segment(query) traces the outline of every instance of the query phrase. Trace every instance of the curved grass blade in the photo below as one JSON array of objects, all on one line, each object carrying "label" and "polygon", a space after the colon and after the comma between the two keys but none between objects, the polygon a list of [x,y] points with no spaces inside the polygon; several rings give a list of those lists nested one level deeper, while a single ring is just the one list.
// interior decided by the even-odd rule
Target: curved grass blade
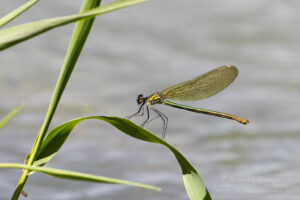
[{"label": "curved grass blade", "polygon": [[192,171],[190,174],[187,174],[183,175],[183,179],[186,190],[188,195],[191,200],[211,200],[210,194],[209,193],[205,187],[205,185],[203,181],[198,174]]},{"label": "curved grass blade", "polygon": [[42,167],[34,166],[30,166],[22,164],[14,163],[0,163],[0,168],[20,168],[38,172],[48,175],[57,177],[59,178],[68,179],[80,181],[85,181],[101,183],[117,184],[121,184],[126,185],[148,189],[156,190],[160,191],[160,188],[151,185],[134,182],[130,181],[117,179],[113,178],[98,176],[90,174],[72,171],[59,169]]},{"label": "curved grass blade", "polygon": [[4,26],[5,25],[20,15],[31,7],[35,4],[39,2],[39,0],[31,0],[27,2],[21,6],[9,13],[5,16],[0,19],[0,27]]},{"label": "curved grass blade", "polygon": [[29,39],[40,34],[50,30],[54,28],[75,22],[79,20],[91,18],[96,16],[110,12],[129,6],[146,1],[148,0],[119,0],[114,2],[107,4],[98,8],[95,8],[81,14],[62,17],[49,19],[33,22],[12,27],[0,31],[0,50],[3,50],[7,48]]},{"label": "curved grass blade", "polygon": [[117,117],[97,116],[91,116],[87,117],[75,119],[58,126],[49,132],[49,133],[42,143],[37,155],[34,165],[42,165],[47,163],[53,157],[63,144],[67,138],[74,127],[79,123],[85,120],[95,119],[104,121],[111,124],[124,133],[132,137],[148,142],[161,144],[165,146],[172,151],[178,162],[181,168],[182,173],[185,186],[189,197],[193,200],[207,200],[211,199],[210,195],[205,186],[205,185],[195,169],[181,153],[177,149],[155,135],[131,122],[129,120]]},{"label": "curved grass blade", "polygon": [[25,105],[21,104],[16,107],[9,113],[0,121],[0,129],[3,128],[4,124],[5,125],[16,115],[25,107],[23,106]]}]

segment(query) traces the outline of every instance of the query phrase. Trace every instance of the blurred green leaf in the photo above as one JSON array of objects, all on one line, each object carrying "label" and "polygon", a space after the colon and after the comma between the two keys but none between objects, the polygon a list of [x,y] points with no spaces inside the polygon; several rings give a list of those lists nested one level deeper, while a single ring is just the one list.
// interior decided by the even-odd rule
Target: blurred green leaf
[{"label": "blurred green leaf", "polygon": [[31,0],[27,2],[18,8],[9,13],[5,16],[1,18],[0,19],[0,27],[1,27],[8,23],[20,15],[31,7],[39,1],[40,0]]},{"label": "blurred green leaf", "polygon": [[0,50],[2,50],[17,44],[54,28],[75,22],[79,20],[91,18],[96,16],[110,12],[129,6],[146,1],[148,0],[120,0],[107,4],[98,8],[95,8],[83,13],[77,15],[73,15],[62,17],[43,20],[29,23],[15,26],[0,31]]},{"label": "blurred green leaf", "polygon": [[191,200],[211,200],[209,193],[205,187],[205,185],[203,181],[197,173],[193,172],[189,173],[191,174],[183,174],[183,178],[186,190],[188,195]]},{"label": "blurred green leaf", "polygon": [[25,107],[23,106],[25,105],[21,104],[16,107],[9,113],[0,121],[0,129],[5,125],[16,115]]},{"label": "blurred green leaf", "polygon": [[177,149],[155,135],[131,122],[129,120],[117,117],[97,116],[91,116],[87,117],[75,119],[58,126],[49,132],[49,133],[42,143],[37,155],[34,165],[41,164],[46,164],[54,155],[60,148],[66,140],[73,128],[79,123],[85,120],[95,119],[104,121],[111,124],[124,133],[135,138],[148,142],[161,144],[165,146],[172,151],[178,162],[181,168],[182,173],[185,186],[189,197],[193,200],[207,200],[211,199],[210,195],[207,190],[201,178],[197,172],[194,168],[188,161]]},{"label": "blurred green leaf", "polygon": [[131,186],[138,187],[155,190],[160,190],[160,188],[151,185],[145,184],[129,181],[112,178],[105,177],[93,175],[92,174],[82,173],[73,171],[65,170],[50,168],[34,166],[30,166],[16,163],[0,163],[0,168],[20,168],[38,172],[43,173],[47,175],[54,176],[59,178],[75,180],[80,181],[85,181],[101,183],[118,184],[122,184]]}]

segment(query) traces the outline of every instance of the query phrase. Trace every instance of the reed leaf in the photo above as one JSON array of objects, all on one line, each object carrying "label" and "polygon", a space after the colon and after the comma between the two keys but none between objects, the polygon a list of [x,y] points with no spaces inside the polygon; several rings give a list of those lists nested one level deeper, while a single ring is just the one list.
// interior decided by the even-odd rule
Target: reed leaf
[{"label": "reed leaf", "polygon": [[95,16],[104,14],[110,12],[142,2],[146,1],[148,0],[120,0],[107,4],[98,8],[95,8],[80,14],[48,19],[19,25],[11,27],[5,29],[0,31],[0,50],[3,50],[7,48],[29,39],[33,37],[55,28],[81,20],[95,17]]},{"label": "reed leaf", "polygon": [[6,15],[4,17],[0,18],[0,28],[8,23],[23,13],[35,4],[39,2],[39,0],[31,0],[27,2],[22,5],[16,9],[12,11]]},{"label": "reed leaf", "polygon": [[41,173],[59,178],[74,180],[79,181],[84,181],[102,183],[116,184],[120,184],[143,188],[148,189],[156,190],[160,191],[160,188],[151,185],[134,182],[130,181],[112,178],[100,176],[84,173],[74,171],[58,169],[34,166],[30,166],[22,164],[14,163],[0,163],[0,168],[20,168]]},{"label": "reed leaf", "polygon": [[4,127],[11,119],[21,111],[24,107],[24,106],[25,105],[21,104],[17,106],[9,113],[1,120],[0,121],[0,129]]},{"label": "reed leaf", "polygon": [[58,126],[49,132],[47,136],[42,143],[37,155],[34,165],[43,165],[50,161],[50,160],[62,146],[73,129],[76,125],[83,121],[88,120],[94,119],[98,120],[102,120],[112,125],[118,129],[122,132],[128,135],[137,139],[149,142],[163,145],[172,151],[177,160],[182,172],[184,183],[187,193],[191,200],[210,200],[211,198],[209,193],[206,188],[205,184],[194,168],[182,154],[174,147],[155,135],[126,119],[117,117],[99,116],[91,116],[89,117],[85,117],[72,120]]}]

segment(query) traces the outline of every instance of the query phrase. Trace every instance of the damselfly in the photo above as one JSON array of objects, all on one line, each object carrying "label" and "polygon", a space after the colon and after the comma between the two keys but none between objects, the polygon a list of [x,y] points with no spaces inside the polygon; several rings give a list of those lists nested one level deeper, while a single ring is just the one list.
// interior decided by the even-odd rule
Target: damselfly
[{"label": "damselfly", "polygon": [[[238,69],[234,66],[226,66],[220,67],[208,72],[193,79],[170,87],[160,92],[156,92],[149,96],[145,98],[141,93],[137,98],[137,102],[140,106],[137,112],[131,116],[127,117],[127,119],[144,114],[144,107],[146,107],[146,119],[141,125],[142,127],[146,124],[155,119],[159,117],[163,120],[163,129],[162,138],[165,138],[168,121],[168,117],[151,105],[162,104],[181,109],[204,114],[230,119],[234,120],[243,124],[247,124],[249,122],[247,119],[224,113],[192,107],[176,103],[169,101],[169,99],[173,100],[182,101],[194,101],[203,99],[214,95],[218,93],[224,89],[231,84],[238,74]],[[150,109],[154,111],[158,116],[150,120],[149,106],[151,106]]]}]

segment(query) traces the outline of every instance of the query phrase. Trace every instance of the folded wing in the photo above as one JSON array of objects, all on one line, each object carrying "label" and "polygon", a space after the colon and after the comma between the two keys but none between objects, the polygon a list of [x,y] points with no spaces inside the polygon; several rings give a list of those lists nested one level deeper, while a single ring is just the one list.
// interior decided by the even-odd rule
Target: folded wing
[{"label": "folded wing", "polygon": [[207,98],[214,95],[218,93],[224,89],[231,84],[238,74],[238,69],[234,66],[226,66],[220,67],[199,76],[193,79],[170,87],[162,91],[161,93],[165,98],[170,99],[181,101],[193,101],[202,99]]}]

